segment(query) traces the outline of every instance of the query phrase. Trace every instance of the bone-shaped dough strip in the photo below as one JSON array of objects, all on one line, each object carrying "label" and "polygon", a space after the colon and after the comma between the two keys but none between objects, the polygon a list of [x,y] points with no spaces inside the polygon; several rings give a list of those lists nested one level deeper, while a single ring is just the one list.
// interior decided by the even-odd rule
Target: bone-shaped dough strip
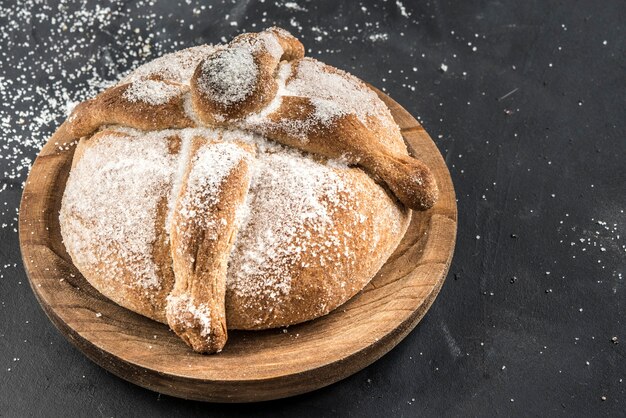
[{"label": "bone-shaped dough strip", "polygon": [[[417,210],[426,210],[433,206],[438,196],[438,188],[434,177],[428,167],[416,158],[396,153],[379,142],[367,127],[353,114],[342,115],[327,123],[314,119],[315,106],[309,98],[296,96],[283,96],[279,108],[267,117],[271,121],[262,128],[265,135],[279,143],[308,152],[332,158],[342,158],[350,164],[360,166],[376,178],[382,180],[399,200],[409,208]],[[309,124],[305,137],[300,136],[292,127],[298,123]]]},{"label": "bone-shaped dough strip", "polygon": [[78,138],[89,135],[104,125],[122,125],[128,127],[145,130],[155,130],[192,127],[196,124],[186,115],[184,107],[184,94],[188,91],[188,87],[177,83],[154,79],[140,81],[147,82],[163,83],[174,93],[162,103],[153,103],[143,100],[132,100],[128,94],[128,90],[134,87],[132,83],[115,86],[106,90],[90,100],[80,103],[74,110],[68,119],[69,125],[69,131],[74,138]]},{"label": "bone-shaped dough strip", "polygon": [[171,222],[171,249],[175,279],[174,287],[167,299],[166,316],[170,327],[197,352],[219,352],[227,341],[225,307],[225,295],[227,263],[237,230],[236,217],[237,208],[243,204],[250,182],[249,159],[252,155],[249,146],[230,142],[210,143],[203,137],[195,137],[192,146],[192,157],[184,177],[180,193],[176,202]]}]

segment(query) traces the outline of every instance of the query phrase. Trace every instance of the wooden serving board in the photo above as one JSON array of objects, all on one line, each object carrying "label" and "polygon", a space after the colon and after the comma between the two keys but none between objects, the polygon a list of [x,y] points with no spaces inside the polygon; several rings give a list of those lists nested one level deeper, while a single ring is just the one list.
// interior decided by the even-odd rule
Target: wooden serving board
[{"label": "wooden serving board", "polygon": [[168,327],[120,307],[91,287],[72,263],[63,245],[60,233],[58,215],[65,184],[68,176],[74,149],[62,150],[49,141],[41,151],[32,168],[24,189],[20,210],[19,233],[23,261],[33,290],[45,312],[60,331],[87,356],[102,367],[128,381],[161,393],[189,399],[222,402],[245,402],[275,399],[308,392],[336,382],[362,369],[388,352],[416,326],[433,302],[445,279],[454,250],[457,222],[455,195],[449,172],[439,151],[421,125],[402,107],[383,93],[377,91],[392,112],[412,153],[422,160],[434,171],[441,193],[436,206],[427,212],[414,212],[410,227],[399,247],[368,286],[359,294],[327,316],[285,329],[262,331],[231,331],[224,351],[216,355],[199,355],[190,350]]}]

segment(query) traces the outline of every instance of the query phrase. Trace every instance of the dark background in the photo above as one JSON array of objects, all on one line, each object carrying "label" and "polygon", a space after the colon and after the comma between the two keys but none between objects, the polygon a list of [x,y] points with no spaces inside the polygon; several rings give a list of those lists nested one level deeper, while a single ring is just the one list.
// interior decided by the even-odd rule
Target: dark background
[{"label": "dark background", "polygon": [[[434,0],[425,2],[255,1],[165,2],[136,1],[39,3],[32,0],[15,4],[0,0],[0,364],[0,416],[217,416],[234,415],[311,416],[481,416],[502,415],[623,416],[626,405],[626,288],[626,223],[625,40],[626,4],[622,1],[456,1]],[[459,215],[457,248],[447,281],[427,316],[400,345],[373,365],[339,383],[300,397],[254,405],[219,405],[190,402],[159,395],[123,381],[90,362],[56,331],[35,300],[21,265],[16,226],[21,186],[34,155],[64,117],[67,106],[94,94],[130,68],[169,51],[202,43],[212,43],[274,24],[282,26],[301,38],[312,56],[349,71],[384,90],[421,120],[446,159],[456,187]]]}]

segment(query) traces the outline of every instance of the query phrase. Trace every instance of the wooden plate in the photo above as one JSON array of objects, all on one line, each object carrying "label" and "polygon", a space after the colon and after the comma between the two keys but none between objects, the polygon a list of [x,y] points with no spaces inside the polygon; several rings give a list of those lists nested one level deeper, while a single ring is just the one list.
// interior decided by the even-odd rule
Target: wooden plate
[{"label": "wooden plate", "polygon": [[436,146],[418,122],[394,100],[378,92],[390,109],[413,153],[429,165],[434,172],[442,194],[435,207],[427,212],[414,213],[412,222],[400,246],[369,285],[358,295],[325,317],[289,328],[257,332],[229,331],[229,340],[222,354],[206,356],[194,353],[165,326],[120,307],[107,299],[89,285],[72,263],[63,245],[59,229],[58,214],[75,147],[63,150],[50,141],[43,148],[33,166],[24,189],[20,211],[20,244],[25,268],[35,295],[49,318],[70,341],[92,360],[109,371],[135,384],[166,394],[189,399],[222,402],[244,402],[274,399],[304,393],[336,382],[367,366],[389,351],[413,329],[432,304],[446,276],[454,249],[457,220],[455,196],[449,172]]}]

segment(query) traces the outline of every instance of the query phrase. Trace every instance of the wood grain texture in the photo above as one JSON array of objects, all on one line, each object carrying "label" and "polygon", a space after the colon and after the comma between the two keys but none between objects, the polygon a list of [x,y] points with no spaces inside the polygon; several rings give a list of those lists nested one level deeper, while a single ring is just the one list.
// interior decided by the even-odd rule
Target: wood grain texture
[{"label": "wood grain texture", "polygon": [[390,350],[412,330],[428,310],[443,284],[451,261],[455,242],[457,219],[455,196],[449,172],[439,151],[426,132],[412,116],[392,99],[377,91],[388,106],[400,127],[411,152],[423,161],[433,170],[441,192],[439,200],[431,210],[413,213],[412,223],[398,248],[368,286],[359,294],[327,316],[288,328],[253,332],[231,331],[223,353],[209,356],[196,354],[164,325],[133,313],[111,302],[89,285],[72,263],[62,243],[58,218],[62,195],[69,172],[74,146],[59,146],[54,135],[41,151],[32,168],[24,189],[20,211],[20,248],[31,286],[43,309],[60,331],[89,358],[111,372],[133,383],[166,394],[189,399],[222,402],[245,402],[275,399],[303,393],[331,384],[354,373],[375,361]]}]

